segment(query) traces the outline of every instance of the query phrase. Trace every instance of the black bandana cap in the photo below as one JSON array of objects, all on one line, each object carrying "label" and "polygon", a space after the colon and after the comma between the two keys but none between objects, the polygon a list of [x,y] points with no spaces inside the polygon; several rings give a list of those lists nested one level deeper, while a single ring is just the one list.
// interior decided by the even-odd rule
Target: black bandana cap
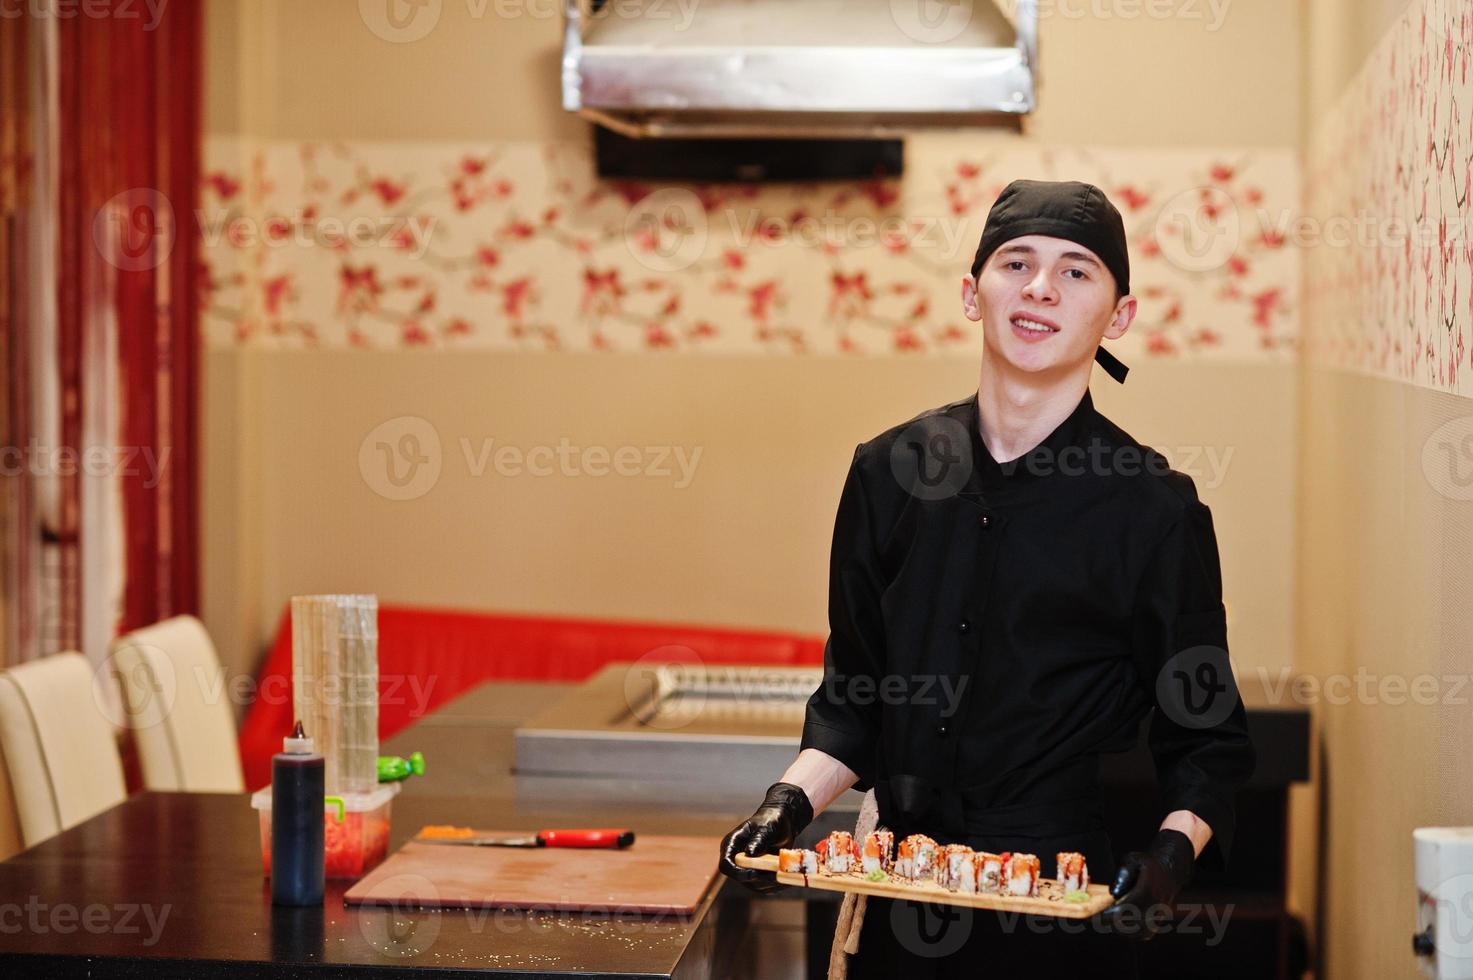
[{"label": "black bandana cap", "polygon": [[[974,280],[990,255],[1007,242],[1026,235],[1041,235],[1069,240],[1084,246],[1097,255],[1112,274],[1121,295],[1130,294],[1130,275],[1127,242],[1122,215],[1097,186],[1075,181],[1044,181],[1021,179],[1008,184],[991,207],[971,269]],[[1123,383],[1129,368],[1100,345],[1094,358],[1106,372],[1119,383]]]}]

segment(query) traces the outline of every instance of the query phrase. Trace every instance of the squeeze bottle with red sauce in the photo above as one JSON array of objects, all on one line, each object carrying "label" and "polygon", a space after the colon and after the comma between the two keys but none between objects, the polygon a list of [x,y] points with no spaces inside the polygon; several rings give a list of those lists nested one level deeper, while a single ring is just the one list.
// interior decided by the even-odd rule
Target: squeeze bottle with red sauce
[{"label": "squeeze bottle with red sauce", "polygon": [[325,760],[316,752],[313,740],[305,735],[302,723],[297,721],[292,735],[284,740],[283,752],[272,756],[271,859],[271,884],[273,904],[285,906],[311,906],[324,904],[324,856]]}]

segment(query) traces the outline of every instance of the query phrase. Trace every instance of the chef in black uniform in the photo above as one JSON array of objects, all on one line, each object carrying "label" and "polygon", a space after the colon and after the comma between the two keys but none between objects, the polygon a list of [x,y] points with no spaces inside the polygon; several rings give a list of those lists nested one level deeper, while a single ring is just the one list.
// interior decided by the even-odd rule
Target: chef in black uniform
[{"label": "chef in black uniform", "polygon": [[[723,840],[721,870],[759,890],[776,887],[773,876],[736,867],[734,855],[771,853],[791,844],[814,816],[850,787],[875,789],[881,826],[994,852],[1037,853],[1043,876],[1054,876],[1057,851],[1083,851],[1094,878],[1110,885],[1117,904],[1091,921],[1020,917],[871,899],[849,977],[1062,976],[1129,977],[1135,974],[1133,943],[1162,929],[1172,901],[1198,865],[1222,865],[1233,843],[1235,790],[1253,770],[1255,756],[1228,661],[1218,551],[1210,512],[1191,481],[1096,411],[1087,387],[1095,360],[1122,383],[1126,369],[1099,345],[1124,334],[1135,314],[1123,220],[1099,188],[1083,183],[1019,180],[1006,187],[991,210],[962,295],[965,316],[983,324],[984,348],[977,394],[919,415],[858,446],[843,485],[832,542],[824,681],[808,703],[800,755],[756,812]],[[1101,817],[1100,754],[1130,749],[1146,715],[1165,811],[1156,837],[1118,862]]]}]

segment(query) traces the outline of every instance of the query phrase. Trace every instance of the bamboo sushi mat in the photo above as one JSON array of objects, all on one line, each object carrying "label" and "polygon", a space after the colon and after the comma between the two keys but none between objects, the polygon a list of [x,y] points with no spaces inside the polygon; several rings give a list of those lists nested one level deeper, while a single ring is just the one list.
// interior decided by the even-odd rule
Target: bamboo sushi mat
[{"label": "bamboo sushi mat", "polygon": [[777,872],[778,857],[774,855],[749,856],[737,855],[734,861],[741,867],[774,872],[781,884],[881,897],[1075,919],[1088,918],[1114,904],[1108,888],[1101,884],[1090,884],[1087,889],[1088,901],[1066,902],[1062,888],[1052,879],[1044,878],[1039,881],[1039,894],[1035,897],[993,893],[963,893],[949,890],[933,882],[910,883],[891,878],[877,882],[868,880],[861,873],[804,875],[800,873]]}]

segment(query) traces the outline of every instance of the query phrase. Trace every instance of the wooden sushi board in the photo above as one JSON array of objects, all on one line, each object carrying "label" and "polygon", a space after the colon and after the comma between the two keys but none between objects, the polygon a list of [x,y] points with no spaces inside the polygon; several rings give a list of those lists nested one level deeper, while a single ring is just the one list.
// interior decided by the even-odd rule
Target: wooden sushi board
[{"label": "wooden sushi board", "polygon": [[778,857],[774,855],[749,856],[740,854],[735,857],[736,864],[741,867],[774,872],[779,882],[788,885],[906,900],[1075,919],[1089,918],[1112,905],[1114,901],[1105,885],[1091,883],[1087,888],[1088,902],[1068,902],[1063,899],[1063,892],[1053,879],[1040,879],[1038,897],[1032,897],[993,893],[963,893],[951,891],[933,882],[909,883],[891,877],[879,882],[869,881],[858,872],[840,875],[819,873],[812,875],[778,872]]},{"label": "wooden sushi board", "polygon": [[[718,838],[638,834],[634,845],[621,849],[481,847],[434,844],[411,840],[347,891],[344,897],[348,905],[384,905],[437,908],[504,908],[631,913],[690,914],[697,908],[717,872]],[[509,831],[477,831],[488,836]]]}]

